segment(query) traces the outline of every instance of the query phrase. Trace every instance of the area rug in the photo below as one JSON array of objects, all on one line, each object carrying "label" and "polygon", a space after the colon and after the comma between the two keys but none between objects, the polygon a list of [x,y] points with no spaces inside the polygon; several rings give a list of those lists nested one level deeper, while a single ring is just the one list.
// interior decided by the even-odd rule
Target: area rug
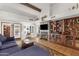
[{"label": "area rug", "polygon": [[45,50],[44,49],[39,47],[35,45],[24,49],[22,49],[17,46],[12,47],[7,49],[1,50],[0,51],[0,56],[49,56],[49,52]]}]

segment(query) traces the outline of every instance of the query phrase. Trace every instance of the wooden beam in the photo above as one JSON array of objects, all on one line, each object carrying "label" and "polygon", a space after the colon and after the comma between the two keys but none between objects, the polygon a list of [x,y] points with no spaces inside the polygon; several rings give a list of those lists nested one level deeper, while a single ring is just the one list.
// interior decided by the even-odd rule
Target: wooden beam
[{"label": "wooden beam", "polygon": [[41,12],[41,9],[31,4],[27,3],[20,3],[23,5],[31,8],[39,12]]}]

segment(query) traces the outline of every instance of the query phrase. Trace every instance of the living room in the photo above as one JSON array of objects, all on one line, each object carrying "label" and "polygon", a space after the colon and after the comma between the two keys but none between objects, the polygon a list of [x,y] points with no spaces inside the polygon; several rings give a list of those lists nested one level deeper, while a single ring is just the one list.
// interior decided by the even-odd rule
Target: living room
[{"label": "living room", "polygon": [[78,32],[79,26],[79,11],[78,13],[79,8],[79,4],[77,3],[1,3],[0,6],[0,56],[65,56],[63,55],[68,56],[79,55],[79,35],[78,37],[79,30]]},{"label": "living room", "polygon": [[[26,6],[20,3],[16,3],[10,4],[12,3],[8,4],[10,3],[3,3],[1,4],[0,5],[0,14],[1,12],[0,16],[1,20],[0,18],[0,33],[1,33],[0,37],[0,41],[1,45],[0,43],[0,48],[1,52],[0,50],[1,53],[0,54],[1,56],[10,55],[16,52],[17,52],[18,49],[21,50],[19,49],[24,48],[29,45],[24,46],[23,43],[23,41],[26,41],[27,37],[30,36],[31,36],[31,38],[38,36],[39,36],[39,29],[40,21],[39,23],[40,19],[39,21],[38,16],[39,15],[42,13],[38,11],[33,9],[30,7],[27,6],[32,4],[26,3]],[[35,56],[36,55],[42,55],[38,53],[40,52],[36,52]],[[7,52],[11,50],[12,49],[14,50],[10,52]],[[18,55],[22,54],[23,56],[23,53],[18,54],[20,53],[16,54]],[[44,5],[43,8],[45,5],[49,5],[47,4],[41,4]],[[17,50],[16,46],[17,44],[17,47],[19,47]],[[46,52],[42,54],[46,55],[48,54],[45,54]],[[28,54],[24,54],[27,55],[31,53],[26,53]],[[16,49],[13,49],[14,47]],[[40,3],[39,5],[41,5]],[[33,53],[32,55],[34,55]],[[31,35],[28,35],[29,34]],[[8,42],[9,41],[11,42]],[[16,42],[13,42],[14,41]]]}]

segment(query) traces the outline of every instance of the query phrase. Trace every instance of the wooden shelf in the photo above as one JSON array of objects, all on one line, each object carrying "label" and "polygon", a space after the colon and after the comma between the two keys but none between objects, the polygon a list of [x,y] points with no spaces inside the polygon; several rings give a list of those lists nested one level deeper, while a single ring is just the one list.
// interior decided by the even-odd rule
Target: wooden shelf
[{"label": "wooden shelf", "polygon": [[[61,43],[63,45],[64,43],[65,46],[69,46],[73,48],[79,49],[79,38],[78,40],[79,36],[79,17],[72,17],[74,18],[69,18],[60,20],[52,21],[50,23],[50,30],[51,28],[50,33],[51,31],[50,36],[51,34],[51,39],[49,40],[55,41],[57,43]],[[58,35],[54,34],[56,33],[60,34]],[[52,36],[52,34],[53,34],[53,35]],[[54,40],[55,39],[57,40]]]}]

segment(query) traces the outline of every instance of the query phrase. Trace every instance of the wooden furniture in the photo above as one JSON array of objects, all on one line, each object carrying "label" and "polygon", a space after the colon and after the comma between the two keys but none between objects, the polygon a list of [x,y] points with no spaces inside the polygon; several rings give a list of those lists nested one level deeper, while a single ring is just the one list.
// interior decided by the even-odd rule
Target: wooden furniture
[{"label": "wooden furniture", "polygon": [[74,38],[75,41],[75,45],[74,43],[75,47],[79,48],[79,17],[74,19],[76,19],[74,22],[74,31],[75,35],[74,33],[75,39]]},{"label": "wooden furniture", "polygon": [[32,40],[35,44],[36,43],[40,46],[41,46],[45,49],[47,49],[50,53],[50,55],[54,55],[57,56],[55,55],[60,56],[64,55],[67,56],[79,56],[79,50],[74,49],[67,47],[54,43],[53,43],[49,41],[43,40],[38,39],[40,38],[35,38]]},{"label": "wooden furniture", "polygon": [[[59,43],[63,42],[62,41],[61,38],[62,38],[61,35],[63,31],[63,24],[62,26],[63,21],[61,20],[57,20],[59,21],[51,21],[50,24],[50,30],[51,28],[50,33],[51,37],[51,41]],[[61,42],[60,42],[60,41],[61,41]]]},{"label": "wooden furniture", "polygon": [[50,33],[51,37],[50,41],[52,41],[52,42],[60,44],[66,46],[71,47],[77,49],[79,49],[79,17],[74,17],[65,19],[53,21],[50,22]]}]

